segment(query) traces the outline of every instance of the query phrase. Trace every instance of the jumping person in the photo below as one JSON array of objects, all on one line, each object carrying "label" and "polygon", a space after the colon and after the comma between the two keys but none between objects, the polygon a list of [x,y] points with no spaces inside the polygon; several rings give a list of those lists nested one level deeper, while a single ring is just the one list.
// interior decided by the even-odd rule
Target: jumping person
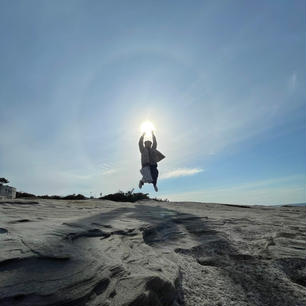
[{"label": "jumping person", "polygon": [[160,152],[157,149],[157,143],[156,138],[152,130],[153,145],[150,140],[146,140],[143,145],[144,137],[146,133],[143,133],[139,141],[139,148],[141,155],[141,164],[142,168],[140,171],[143,176],[139,183],[139,188],[143,188],[142,187],[144,183],[152,183],[156,192],[158,191],[157,182],[159,172],[157,168],[157,163],[166,157]]}]

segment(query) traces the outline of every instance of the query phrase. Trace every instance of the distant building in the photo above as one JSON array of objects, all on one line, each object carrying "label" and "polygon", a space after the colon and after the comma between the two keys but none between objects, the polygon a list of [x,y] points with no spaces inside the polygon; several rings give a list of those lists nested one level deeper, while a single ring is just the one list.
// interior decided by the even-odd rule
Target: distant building
[{"label": "distant building", "polygon": [[7,183],[2,179],[0,181],[0,200],[11,199],[12,199],[16,198],[16,188],[10,186],[4,185],[3,184],[3,183]]}]

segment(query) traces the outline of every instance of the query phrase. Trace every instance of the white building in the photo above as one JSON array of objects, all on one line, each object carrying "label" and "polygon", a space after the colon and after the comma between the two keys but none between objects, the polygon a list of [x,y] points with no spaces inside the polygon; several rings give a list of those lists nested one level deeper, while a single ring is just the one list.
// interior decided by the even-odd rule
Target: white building
[{"label": "white building", "polygon": [[16,188],[4,185],[0,183],[0,200],[11,199],[17,198],[16,197]]}]

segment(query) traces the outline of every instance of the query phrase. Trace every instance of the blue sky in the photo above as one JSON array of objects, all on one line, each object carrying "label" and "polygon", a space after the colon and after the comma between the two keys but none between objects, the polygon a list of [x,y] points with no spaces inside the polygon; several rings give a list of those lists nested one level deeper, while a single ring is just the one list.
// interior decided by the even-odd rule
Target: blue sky
[{"label": "blue sky", "polygon": [[[305,1],[175,1],[69,1],[25,1],[15,2],[2,0],[0,4],[0,140],[0,176],[7,177],[18,190],[42,194],[82,193],[88,195],[97,195],[136,188],[139,180],[140,156],[137,145],[141,123],[149,119],[155,124],[159,150],[168,157],[159,164],[160,176],[158,197],[174,200],[251,204],[276,204],[305,202],[306,165],[305,104]],[[155,197],[151,184],[142,189]]]}]

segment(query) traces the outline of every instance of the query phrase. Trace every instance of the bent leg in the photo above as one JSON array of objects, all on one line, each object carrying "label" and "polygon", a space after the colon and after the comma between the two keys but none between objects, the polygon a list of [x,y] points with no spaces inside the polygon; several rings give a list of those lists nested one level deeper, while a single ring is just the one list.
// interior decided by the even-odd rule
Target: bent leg
[{"label": "bent leg", "polygon": [[152,179],[153,179],[153,182],[152,182],[155,187],[157,183],[158,175],[159,173],[156,165],[151,165],[150,167]]}]

